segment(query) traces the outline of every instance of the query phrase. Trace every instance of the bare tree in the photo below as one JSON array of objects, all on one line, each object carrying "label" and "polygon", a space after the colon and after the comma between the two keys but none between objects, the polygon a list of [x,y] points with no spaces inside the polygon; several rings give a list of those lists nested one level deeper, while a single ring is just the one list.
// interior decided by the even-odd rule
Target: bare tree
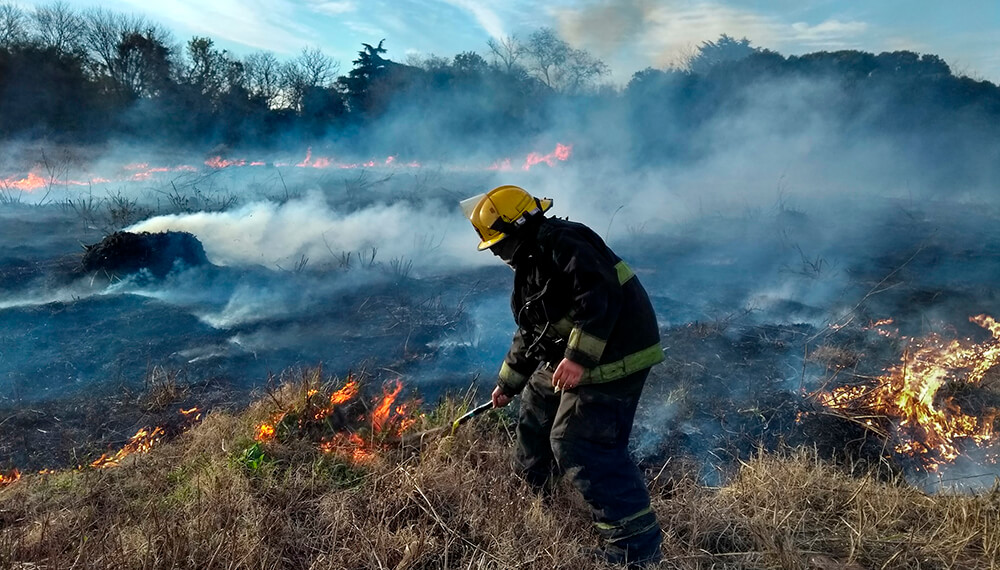
[{"label": "bare tree", "polygon": [[62,0],[51,4],[37,7],[32,14],[32,18],[39,43],[44,46],[53,48],[63,53],[82,54],[84,50],[84,38],[86,26],[83,19]]},{"label": "bare tree", "polygon": [[491,38],[486,42],[493,55],[494,64],[498,65],[508,73],[512,72],[519,61],[525,53],[525,47],[514,34],[500,37],[499,39]]},{"label": "bare tree", "polygon": [[573,93],[579,92],[587,89],[593,85],[594,80],[609,73],[609,68],[605,63],[584,50],[572,49],[561,73],[560,81],[562,90]]},{"label": "bare tree", "polygon": [[530,60],[530,68],[543,83],[552,88],[556,88],[558,69],[567,59],[571,49],[568,43],[558,37],[551,28],[542,28],[530,34],[525,50]]},{"label": "bare tree", "polygon": [[328,87],[334,82],[339,71],[339,63],[323,53],[317,48],[304,48],[301,53],[292,63],[298,69],[308,85],[316,87]]},{"label": "bare tree", "polygon": [[152,95],[170,74],[171,36],[165,29],[140,17],[112,12],[105,9],[91,9],[83,14],[86,26],[84,40],[95,66],[95,75],[107,75],[115,87],[134,96]]},{"label": "bare tree", "polygon": [[431,72],[440,72],[448,69],[451,65],[451,61],[449,58],[436,55],[432,53],[427,55],[413,54],[408,54],[405,61],[406,65],[422,69]]},{"label": "bare tree", "polygon": [[567,92],[579,92],[591,86],[596,78],[608,73],[608,66],[585,50],[575,49],[562,39],[550,28],[541,28],[530,35],[524,49],[529,65],[529,70],[548,87]]},{"label": "bare tree", "polygon": [[336,79],[340,64],[316,48],[304,48],[299,56],[285,64],[282,69],[282,81],[290,108],[301,110],[304,94],[314,88],[326,88],[331,86]]},{"label": "bare tree", "polygon": [[264,102],[268,108],[277,107],[282,86],[281,65],[274,53],[261,51],[249,54],[243,60],[243,65],[245,72],[245,78],[250,97]]},{"label": "bare tree", "polygon": [[27,40],[28,34],[27,28],[28,24],[25,13],[14,4],[0,4],[0,47],[11,48],[22,44]]}]

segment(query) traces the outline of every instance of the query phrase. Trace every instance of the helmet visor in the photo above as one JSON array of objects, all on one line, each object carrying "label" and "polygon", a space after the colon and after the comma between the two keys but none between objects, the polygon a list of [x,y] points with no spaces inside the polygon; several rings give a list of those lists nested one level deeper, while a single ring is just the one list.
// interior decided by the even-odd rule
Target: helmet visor
[{"label": "helmet visor", "polygon": [[476,208],[479,203],[486,195],[485,192],[461,201],[460,206],[466,218],[472,221],[472,217],[475,212]]}]

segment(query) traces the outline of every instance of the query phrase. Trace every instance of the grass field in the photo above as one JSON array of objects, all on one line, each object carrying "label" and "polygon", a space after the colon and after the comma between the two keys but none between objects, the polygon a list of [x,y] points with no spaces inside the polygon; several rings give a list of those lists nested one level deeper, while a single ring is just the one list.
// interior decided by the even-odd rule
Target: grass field
[{"label": "grass field", "polygon": [[[608,567],[583,553],[597,544],[583,500],[565,483],[544,501],[519,480],[512,466],[510,416],[493,411],[450,435],[415,446],[394,445],[395,438],[371,433],[364,421],[353,426],[366,440],[362,452],[320,450],[317,442],[328,435],[311,423],[262,443],[255,440],[261,425],[294,413],[303,418],[316,394],[327,395],[336,385],[306,377],[266,394],[243,413],[215,412],[173,441],[158,443],[147,453],[128,456],[114,469],[89,468],[25,476],[0,490],[0,567],[21,569],[108,568],[391,568],[537,568],[594,569]],[[647,470],[654,506],[665,530],[662,568],[990,568],[1000,566],[1000,487],[976,494],[924,493],[903,481],[870,475],[852,476],[803,449],[755,457],[734,467],[723,486],[706,488],[695,479],[691,463],[681,456]],[[445,425],[469,403],[447,398],[414,419],[408,433]]]}]

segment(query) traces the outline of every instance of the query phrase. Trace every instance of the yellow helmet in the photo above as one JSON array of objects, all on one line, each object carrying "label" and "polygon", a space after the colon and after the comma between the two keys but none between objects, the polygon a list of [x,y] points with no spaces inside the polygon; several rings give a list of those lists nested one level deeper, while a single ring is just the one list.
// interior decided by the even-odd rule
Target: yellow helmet
[{"label": "yellow helmet", "polygon": [[516,232],[530,218],[541,214],[551,208],[552,200],[547,198],[537,199],[520,187],[511,185],[504,185],[487,192],[462,201],[461,206],[465,214],[472,223],[481,239],[478,249],[482,251],[496,244],[512,233]]}]

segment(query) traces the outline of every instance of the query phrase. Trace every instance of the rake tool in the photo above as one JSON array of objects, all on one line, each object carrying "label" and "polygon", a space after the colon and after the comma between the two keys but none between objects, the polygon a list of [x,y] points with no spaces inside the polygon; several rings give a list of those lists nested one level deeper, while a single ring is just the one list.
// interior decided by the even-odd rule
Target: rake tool
[{"label": "rake tool", "polygon": [[451,426],[443,426],[417,433],[404,435],[400,439],[400,443],[401,447],[420,448],[441,437],[454,434],[459,427],[475,417],[481,415],[492,408],[492,401],[488,401],[469,411],[452,422]]}]

